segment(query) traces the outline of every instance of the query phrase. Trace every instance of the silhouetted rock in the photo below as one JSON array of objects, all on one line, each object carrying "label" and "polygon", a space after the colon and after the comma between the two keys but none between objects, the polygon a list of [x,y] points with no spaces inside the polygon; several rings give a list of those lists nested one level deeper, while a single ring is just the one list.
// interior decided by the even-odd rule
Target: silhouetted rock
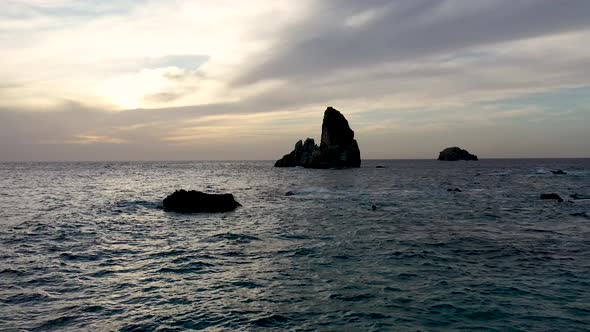
[{"label": "silhouetted rock", "polygon": [[377,208],[377,206],[376,205],[372,205],[371,209],[374,210],[378,209]]},{"label": "silhouetted rock", "polygon": [[550,193],[548,194],[542,194],[540,195],[540,199],[547,200],[556,200],[559,202],[563,202],[563,200],[558,194],[554,193]]},{"label": "silhouetted rock", "polygon": [[292,196],[296,194],[292,191],[289,191],[285,193],[285,196]]},{"label": "silhouetted rock", "polygon": [[300,140],[296,143],[294,149],[291,153],[286,155],[275,163],[275,167],[291,167],[300,166],[304,167],[313,168],[314,163],[317,163],[319,147],[315,143],[314,139],[307,138],[304,143]]},{"label": "silhouetted rock", "polygon": [[179,190],[163,199],[164,210],[182,213],[215,212],[224,212],[231,211],[242,205],[237,202],[232,194],[210,194],[192,190],[191,191]]},{"label": "silhouetted rock", "polygon": [[583,200],[590,199],[590,195],[585,195],[577,194],[577,193],[569,196],[575,200]]},{"label": "silhouetted rock", "polygon": [[328,107],[325,112],[323,120],[321,141],[319,146],[315,144],[314,140],[310,138],[306,139],[305,144],[301,140],[296,143],[293,151],[282,158],[275,163],[275,167],[291,167],[300,166],[308,168],[343,168],[360,167],[361,162],[360,153],[357,142],[354,138],[354,132],[349,126],[348,122],[342,114],[332,107]]},{"label": "silhouetted rock", "polygon": [[462,192],[459,188],[455,188],[453,189],[447,189],[448,192]]},{"label": "silhouetted rock", "polygon": [[555,175],[566,175],[567,173],[565,171],[561,170],[556,170],[554,171],[550,171]]},{"label": "silhouetted rock", "polygon": [[477,156],[469,153],[469,152],[458,147],[449,147],[440,152],[439,155],[438,160],[446,161],[450,161],[467,160],[467,161],[474,160],[478,160]]},{"label": "silhouetted rock", "polygon": [[376,168],[381,169],[386,168],[386,167],[378,165],[377,167],[376,165]]},{"label": "silhouetted rock", "polygon": [[576,217],[580,217],[588,219],[590,219],[590,215],[587,214],[589,213],[584,212],[580,212],[578,213],[572,213],[569,215]]}]

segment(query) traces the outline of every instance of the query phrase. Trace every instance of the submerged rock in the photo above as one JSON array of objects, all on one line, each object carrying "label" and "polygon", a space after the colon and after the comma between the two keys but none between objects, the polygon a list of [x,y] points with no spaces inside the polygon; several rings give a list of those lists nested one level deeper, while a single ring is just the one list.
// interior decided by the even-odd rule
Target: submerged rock
[{"label": "submerged rock", "polygon": [[550,171],[555,175],[565,175],[568,173],[562,170],[556,170],[554,171]]},{"label": "submerged rock", "polygon": [[231,211],[242,205],[237,202],[232,194],[210,194],[192,190],[191,191],[179,190],[163,199],[163,205],[165,210],[174,212],[185,213],[214,212],[224,212]]},{"label": "submerged rock", "polygon": [[357,142],[354,138],[354,132],[349,126],[348,122],[342,114],[332,107],[328,107],[325,111],[322,126],[322,133],[320,145],[316,145],[314,140],[309,138],[302,142],[301,140],[296,143],[293,151],[282,158],[275,163],[275,167],[292,167],[301,166],[307,168],[343,168],[360,167],[361,162],[360,155],[360,151]]},{"label": "submerged rock", "polygon": [[563,202],[563,200],[558,194],[554,193],[550,193],[548,194],[542,194],[540,195],[540,199],[547,200],[556,200],[559,202]]},{"label": "submerged rock", "polygon": [[466,160],[468,161],[472,160],[476,161],[479,158],[475,155],[471,154],[466,150],[462,149],[458,147],[449,147],[440,152],[439,155],[438,160],[447,161],[451,161]]},{"label": "submerged rock", "polygon": [[381,169],[386,168],[386,167],[378,165],[377,167],[376,165],[376,168]]},{"label": "submerged rock", "polygon": [[571,198],[575,200],[583,200],[590,199],[590,195],[583,195],[579,194],[575,193],[577,194],[570,195]]},{"label": "submerged rock", "polygon": [[447,189],[448,192],[462,192],[459,188],[455,188],[453,189]]}]

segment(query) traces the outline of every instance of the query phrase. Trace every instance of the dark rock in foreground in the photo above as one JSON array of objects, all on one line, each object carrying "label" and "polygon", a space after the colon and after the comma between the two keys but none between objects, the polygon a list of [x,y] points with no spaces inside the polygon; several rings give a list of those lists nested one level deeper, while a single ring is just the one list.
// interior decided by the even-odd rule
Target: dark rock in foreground
[{"label": "dark rock in foreground", "polygon": [[563,202],[563,200],[558,194],[554,193],[549,193],[551,194],[542,194],[540,195],[540,199],[549,200],[556,200],[559,202]]},{"label": "dark rock in foreground", "polygon": [[567,175],[567,172],[566,172],[562,170],[556,170],[554,171],[550,171],[555,175]]},{"label": "dark rock in foreground", "polygon": [[282,158],[275,163],[275,167],[293,167],[300,166],[308,168],[343,168],[360,167],[361,162],[360,155],[360,151],[357,142],[354,138],[354,132],[349,126],[348,122],[342,114],[332,107],[328,107],[325,112],[323,120],[321,141],[319,146],[315,144],[314,140],[309,138],[302,142],[301,140],[297,142],[293,151]]},{"label": "dark rock in foreground", "polygon": [[478,156],[471,154],[467,151],[458,147],[449,147],[440,152],[439,155],[438,160],[447,161],[452,161],[465,160],[469,161],[474,160],[478,160]]},{"label": "dark rock in foreground", "polygon": [[232,194],[210,194],[192,190],[191,191],[179,190],[163,199],[163,205],[165,210],[174,212],[185,213],[214,212],[224,212],[231,211],[242,205],[237,202]]}]

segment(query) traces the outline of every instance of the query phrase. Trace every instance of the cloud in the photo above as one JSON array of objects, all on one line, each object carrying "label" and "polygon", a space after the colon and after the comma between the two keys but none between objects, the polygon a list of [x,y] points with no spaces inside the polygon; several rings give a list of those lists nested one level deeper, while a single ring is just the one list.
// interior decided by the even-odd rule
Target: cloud
[{"label": "cloud", "polygon": [[[52,106],[65,99],[95,103],[112,109],[134,107],[162,107],[161,103],[150,104],[154,99],[143,96],[168,91],[155,91],[149,86],[146,91],[138,91],[142,84],[141,71],[168,68],[198,70],[202,78],[193,96],[173,100],[168,106],[182,106],[218,102],[237,98],[225,87],[227,79],[250,54],[266,46],[275,35],[269,32],[295,19],[301,12],[302,5],[286,1],[269,2],[260,0],[246,2],[222,1],[193,1],[183,0],[170,2],[150,1],[96,1],[86,2],[70,1],[46,2],[42,1],[10,2],[10,13],[0,12],[0,52],[5,60],[0,65],[0,74],[6,83],[26,84],[27,95],[36,95],[37,104],[45,103]],[[15,95],[13,100],[2,102],[6,106],[31,106],[26,98]],[[112,89],[104,86],[124,84],[130,87],[129,97],[121,98],[122,89]],[[74,12],[83,7],[90,12],[99,11],[82,18]],[[105,7],[117,9],[109,12]],[[8,19],[11,23],[2,27]]]},{"label": "cloud", "polygon": [[148,102],[154,104],[165,103],[176,100],[182,97],[183,93],[163,92],[159,92],[161,93],[149,94],[144,97],[144,99]]},{"label": "cloud", "polygon": [[[301,79],[331,75],[336,72],[391,62],[424,59],[488,45],[568,32],[590,28],[590,2],[583,0],[571,0],[566,3],[551,1],[515,1],[501,0],[492,2],[486,1],[451,0],[437,1],[424,0],[402,1],[374,1],[334,0],[325,2],[301,23],[291,28],[276,46],[261,55],[261,61],[257,62],[236,81],[239,85],[266,79]],[[350,22],[357,18],[369,17],[359,26],[350,26]]]},{"label": "cloud", "polygon": [[[101,135],[85,134],[79,134],[74,137],[74,139],[61,142],[54,142],[57,144],[98,144],[96,143],[103,144],[121,144],[126,142],[125,140],[106,136]],[[52,143],[50,142],[43,142],[46,143]]]},{"label": "cloud", "polygon": [[[259,107],[255,104],[230,103],[187,107],[109,112],[89,108],[73,103],[61,105],[60,110],[42,112],[30,110],[0,110],[0,147],[2,160],[82,160],[241,159],[275,159],[285,153],[296,140],[308,137],[319,137],[323,107],[314,105],[282,110]],[[533,101],[528,96],[506,101],[502,104],[493,103],[473,104],[467,106],[437,105],[429,108],[419,107],[399,108],[393,113],[387,104],[366,108],[364,103],[336,106],[345,113],[356,133],[364,158],[430,158],[444,145],[464,145],[487,157],[557,157],[590,156],[586,142],[590,139],[587,129],[589,107],[571,108],[565,111],[550,105],[568,95],[573,100],[574,92],[567,90],[554,93],[537,95]],[[587,95],[588,89],[574,89],[580,98]],[[547,152],[546,145],[554,146],[553,150]],[[260,112],[251,112],[254,107]]]}]

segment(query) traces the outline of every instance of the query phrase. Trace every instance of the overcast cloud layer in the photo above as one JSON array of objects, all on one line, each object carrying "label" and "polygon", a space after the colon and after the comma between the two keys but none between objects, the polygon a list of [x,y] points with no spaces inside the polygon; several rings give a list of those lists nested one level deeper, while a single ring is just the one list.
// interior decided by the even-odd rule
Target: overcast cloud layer
[{"label": "overcast cloud layer", "polygon": [[143,0],[139,1],[7,0],[0,17],[0,161],[45,160],[276,159],[289,151],[297,139],[320,136],[322,113],[329,104],[343,112],[356,132],[363,158],[433,158],[445,146],[460,145],[484,158],[505,157],[590,157],[590,47],[590,2],[585,0],[422,0],[226,1],[182,0],[171,2]]}]

